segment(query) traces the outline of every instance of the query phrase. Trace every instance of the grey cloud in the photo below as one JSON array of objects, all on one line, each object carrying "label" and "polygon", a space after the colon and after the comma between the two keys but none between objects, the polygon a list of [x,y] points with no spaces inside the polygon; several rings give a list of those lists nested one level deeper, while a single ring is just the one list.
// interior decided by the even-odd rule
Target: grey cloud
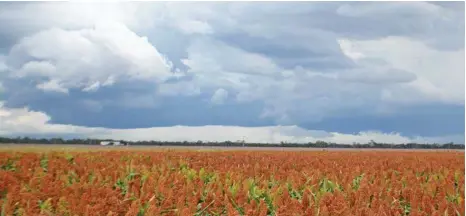
[{"label": "grey cloud", "polygon": [[[44,28],[54,27],[79,28],[92,26],[92,19],[98,17],[96,10],[100,7],[106,7],[109,11],[126,13],[122,16],[112,18],[128,24],[134,29],[143,30],[145,26],[140,23],[147,22],[157,27],[162,26],[173,28],[177,27],[166,23],[188,22],[193,20],[209,23],[217,34],[231,33],[241,30],[251,33],[258,33],[257,28],[263,29],[272,27],[276,29],[291,25],[295,30],[288,33],[296,32],[311,28],[332,32],[349,37],[371,39],[393,35],[406,36],[414,36],[424,39],[427,43],[436,44],[439,49],[443,45],[457,49],[464,46],[460,39],[460,35],[449,39],[454,39],[454,43],[442,39],[449,36],[445,31],[452,30],[457,34],[464,32],[464,3],[434,2],[360,2],[353,3],[345,2],[283,2],[265,3],[261,2],[207,3],[158,3],[84,4],[80,5],[60,2],[48,3],[9,3],[3,2],[1,9],[3,16],[0,16],[0,37],[10,42]],[[85,8],[89,16],[78,20],[69,15]],[[102,17],[109,17],[112,13],[104,13],[100,11]],[[442,43],[453,43],[448,46]],[[89,5],[95,6],[90,9]]]},{"label": "grey cloud", "polygon": [[[216,36],[216,38],[232,46],[240,47],[242,49],[248,52],[262,54],[273,60],[282,67],[291,69],[297,66],[297,65],[308,68],[319,68],[320,70],[324,70],[353,67],[354,63],[340,52],[339,48],[329,48],[331,47],[336,44],[336,38],[329,37],[323,41],[320,39],[313,40],[312,35],[305,40],[301,37],[293,36],[288,35],[288,36],[283,35],[275,38],[267,38],[256,36],[252,36],[245,34],[222,35]],[[291,41],[298,41],[301,43],[291,42]],[[322,45],[327,45],[329,47],[322,47]]]},{"label": "grey cloud", "polygon": [[418,77],[414,74],[409,72],[394,69],[388,70],[375,70],[371,71],[367,70],[354,71],[350,71],[340,74],[340,78],[346,81],[353,82],[365,83],[370,84],[387,84],[402,83],[406,83],[414,81]]},{"label": "grey cloud", "polygon": [[[245,49],[232,49],[233,44],[204,41],[204,43],[199,43],[188,50],[188,56],[185,62],[191,69],[196,82],[217,87],[228,87],[230,91],[236,93],[237,102],[263,101],[265,106],[261,117],[265,119],[273,119],[278,123],[291,123],[304,121],[319,121],[329,116],[346,115],[357,113],[377,113],[379,104],[382,103],[384,93],[390,84],[403,84],[415,81],[418,77],[413,73],[392,67],[389,63],[380,58],[364,58],[353,63],[353,67],[348,67],[343,69],[333,68],[325,70],[317,67],[295,67],[288,70],[278,65],[272,70],[260,71],[262,67],[256,67],[247,60],[258,62],[253,58],[244,58],[252,54]],[[257,76],[262,73],[271,73],[271,76]],[[265,51],[261,56],[271,59]],[[237,71],[250,72],[237,75]],[[271,61],[261,61],[267,65]]]},{"label": "grey cloud", "polygon": [[85,108],[85,109],[90,111],[93,112],[98,112],[102,111],[104,106],[101,102],[94,100],[89,99],[85,99],[81,101],[81,102]]},{"label": "grey cloud", "polygon": [[281,69],[270,59],[266,56],[259,54],[246,52],[238,48],[219,41],[214,39],[206,39],[195,40],[188,48],[188,58],[183,60],[183,63],[189,67],[195,73],[210,73],[214,75],[221,72],[232,73],[252,74],[268,76],[274,75],[276,73]]},{"label": "grey cloud", "polygon": [[[336,35],[361,39],[373,39],[390,36],[405,36],[418,38],[431,45],[435,45],[436,48],[449,47],[455,49],[462,49],[464,46],[464,5],[462,10],[454,9],[450,7],[439,7],[428,2],[363,2],[341,3],[336,8],[334,4],[320,3],[313,3],[300,5],[302,7],[313,8],[319,4],[325,5],[327,7],[322,6],[320,10],[311,10],[307,13],[299,14],[299,16],[275,16],[276,19],[271,22],[265,21],[260,22],[261,25],[278,26],[274,28],[279,28],[280,24],[288,26],[293,26],[295,30],[299,31],[302,29],[318,29],[335,33]],[[277,15],[285,13],[278,9],[273,12]],[[247,19],[246,15],[243,19]]]},{"label": "grey cloud", "polygon": [[381,3],[375,2],[363,3],[355,2],[353,3],[345,3],[338,7],[337,11],[336,11],[338,15],[346,16],[351,17],[375,17],[376,14],[379,17],[392,17],[394,12],[405,16],[423,16],[436,15],[441,12],[439,7],[436,6],[427,2],[385,2]]},{"label": "grey cloud", "polygon": [[[235,98],[238,103],[260,103],[258,110],[263,109],[263,119],[282,122],[318,121],[329,116],[348,115],[355,113],[376,112],[377,106],[384,102],[381,95],[386,91],[387,84],[403,84],[419,80],[411,71],[395,68],[382,57],[372,60],[370,55],[356,61],[342,52],[338,39],[374,39],[374,45],[368,48],[377,50],[377,39],[395,35],[421,41],[438,49],[464,49],[464,15],[464,11],[440,4],[434,5],[425,2],[399,3],[296,2],[292,3],[177,3],[112,4],[108,6],[119,16],[102,15],[128,27],[126,33],[132,34],[166,56],[179,69],[181,78],[168,77],[166,81],[145,83],[150,78],[128,81],[133,68],[128,66],[135,61],[149,71],[156,67],[145,63],[154,61],[155,57],[138,56],[142,48],[131,46],[132,56],[114,57],[122,52],[110,52],[108,41],[102,39],[91,50],[97,50],[95,56],[96,62],[80,61],[84,56],[92,56],[92,52],[78,52],[86,47],[84,42],[73,49],[65,49],[65,44],[57,35],[64,33],[69,40],[83,32],[93,32],[96,9],[92,9],[86,18],[79,19],[79,11],[87,6],[73,8],[65,3],[4,4],[0,5],[0,38],[4,37],[7,43],[19,44],[8,53],[8,65],[18,70],[29,62],[48,60],[62,72],[71,70],[77,72],[99,71],[99,76],[92,74],[65,77],[68,82],[57,82],[70,88],[70,95],[81,100],[91,100],[99,103],[85,102],[80,105],[92,110],[99,110],[98,106],[120,106],[124,109],[161,109],[169,99],[181,96],[205,105],[219,88],[228,93],[228,99]],[[29,89],[7,95],[8,104],[25,105],[46,99],[50,102],[59,98],[65,105],[65,98]],[[31,71],[27,71],[28,79],[14,81],[33,87],[64,75],[60,74],[32,80]],[[39,47],[37,41],[22,43],[41,34],[50,41]],[[102,87],[109,75],[117,75],[113,86]],[[207,24],[198,29],[183,28],[193,22]],[[23,87],[14,83],[5,85],[7,89]],[[121,34],[105,34],[107,39],[114,39]],[[77,77],[82,79],[78,84],[70,85]],[[179,120],[193,113],[173,117]],[[93,90],[98,87],[98,91],[81,92],[76,90]],[[126,44],[127,40],[121,40],[114,44]],[[125,105],[129,103],[141,104],[137,107]],[[148,21],[148,25],[142,24],[141,20]],[[165,113],[170,113],[170,108],[166,108]],[[132,59],[133,54],[141,58]],[[64,19],[56,19],[60,14]],[[86,77],[94,78],[87,82]]]},{"label": "grey cloud", "polygon": [[[404,36],[421,38],[424,42],[439,48],[463,49],[464,41],[461,37],[464,33],[464,11],[460,11],[436,6],[426,2],[380,2],[328,3],[306,2],[299,5],[299,10],[304,12],[300,13],[294,9],[268,6],[266,11],[257,14],[258,9],[270,4],[261,3],[252,4],[245,10],[240,9],[231,16],[245,24],[238,28],[251,34],[259,34],[263,32],[265,38],[281,29],[288,29],[287,36],[304,33],[309,30],[316,31],[331,32],[341,37],[349,37],[357,39],[375,39],[390,36]],[[312,41],[312,34],[308,34],[308,40],[303,40],[307,42]],[[288,44],[296,41],[289,37]],[[284,7],[285,3],[273,3]]]},{"label": "grey cloud", "polygon": [[51,117],[47,113],[31,110],[27,108],[19,109],[6,108],[3,103],[0,103],[0,112],[6,114],[0,116],[0,120],[6,124],[0,124],[0,135],[4,136],[25,135],[29,135],[43,137],[48,135],[90,137],[105,139],[146,140],[160,139],[178,141],[194,141],[198,140],[207,141],[215,141],[238,140],[244,139],[248,142],[271,143],[269,142],[277,143],[282,141],[303,143],[321,140],[328,142],[341,143],[346,144],[356,142],[365,143],[372,139],[377,142],[394,143],[398,143],[419,142],[423,143],[444,142],[452,141],[459,142],[464,139],[464,135],[445,136],[435,137],[407,137],[397,133],[384,133],[371,131],[361,132],[354,134],[346,134],[333,132],[306,130],[296,126],[253,127],[225,126],[216,126],[210,125],[194,127],[185,126],[140,128],[134,129],[116,129],[101,127],[89,127],[55,123],[51,121]]},{"label": "grey cloud", "polygon": [[359,2],[342,5],[337,11],[340,16],[334,17],[337,19],[330,19],[327,23],[330,30],[358,39],[371,39],[368,37],[403,36],[415,37],[422,40],[426,43],[438,49],[455,50],[464,49],[464,11],[452,10],[454,9],[440,7],[429,2],[392,2],[388,3],[374,2],[366,4]]},{"label": "grey cloud", "polygon": [[158,106],[160,106],[160,99],[159,99],[154,95],[156,94],[146,94],[144,95],[131,93],[127,93],[123,92],[121,98],[121,99],[116,100],[119,102],[113,103],[113,106],[120,106],[126,108],[135,108],[139,109],[142,108],[147,109],[154,108]]},{"label": "grey cloud", "polygon": [[177,80],[179,81],[166,82],[158,85],[156,90],[158,95],[165,96],[193,96],[201,94],[201,90],[199,86],[194,82],[190,80],[186,81],[187,80]]}]

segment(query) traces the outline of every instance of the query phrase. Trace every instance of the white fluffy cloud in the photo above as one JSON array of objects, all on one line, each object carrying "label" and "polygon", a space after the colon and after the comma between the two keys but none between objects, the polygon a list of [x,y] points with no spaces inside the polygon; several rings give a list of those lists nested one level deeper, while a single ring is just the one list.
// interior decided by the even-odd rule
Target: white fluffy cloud
[{"label": "white fluffy cloud", "polygon": [[[391,37],[378,40],[351,41],[345,41],[347,48],[350,43],[351,49],[346,49],[346,53],[359,53],[358,62],[366,58],[379,59],[384,61],[395,69],[407,71],[414,74],[417,78],[407,85],[399,86],[385,90],[383,99],[397,102],[413,103],[427,101],[443,102],[457,104],[464,104],[465,68],[464,57],[465,59],[464,50],[452,51],[442,51],[431,48],[420,42],[400,37]],[[386,75],[397,76],[393,72]]]},{"label": "white fluffy cloud", "polygon": [[223,104],[224,102],[228,97],[228,91],[222,88],[221,88],[217,90],[216,90],[212,96],[211,99],[211,103],[216,104]]},{"label": "white fluffy cloud", "polygon": [[[257,118],[272,119],[278,124],[303,124],[328,118],[346,117],[361,113],[367,116],[393,112],[400,107],[420,106],[424,104],[464,106],[464,9],[432,2],[386,3],[342,3],[338,2],[252,3],[241,2],[229,3],[131,3],[61,3],[48,3],[0,4],[0,93],[3,93],[1,83],[8,89],[6,100],[10,102],[24,95],[32,97],[15,103],[19,107],[29,103],[41,108],[41,96],[83,100],[86,108],[98,112],[114,105],[131,109],[164,107],[164,100],[189,96],[204,103],[220,104],[225,102],[260,105],[264,108]],[[83,130],[80,134],[90,134],[94,129],[47,123],[40,112],[26,111],[40,122],[42,132],[62,130],[67,127]],[[379,133],[365,132],[355,135],[327,133],[327,139],[343,139],[348,141],[383,136]],[[155,134],[159,131],[188,130],[187,126],[175,128],[147,128]],[[253,130],[259,134],[273,133],[271,128],[241,128],[237,130]],[[100,128],[102,134],[116,133],[131,137],[128,130],[122,131]],[[213,130],[236,131],[236,127],[208,127]],[[303,139],[307,136],[314,137],[314,132],[304,131],[304,135],[288,136]],[[69,97],[37,93],[36,89],[46,92],[58,92]],[[388,134],[384,140],[408,138],[395,134]],[[144,129],[135,129],[135,134],[148,132]],[[206,127],[191,128],[202,133]],[[18,86],[35,89],[19,91]],[[218,133],[236,139],[231,133]],[[271,140],[265,136],[256,139]],[[13,85],[12,78],[20,84]],[[73,90],[87,92],[82,94]]]},{"label": "white fluffy cloud", "polygon": [[52,79],[46,82],[42,83],[41,83],[36,86],[37,88],[47,92],[47,91],[51,91],[68,94],[68,89],[63,87],[57,80]]},{"label": "white fluffy cloud", "polygon": [[171,72],[172,64],[148,42],[147,38],[138,36],[124,25],[114,22],[97,23],[94,28],[75,30],[66,30],[54,28],[42,31],[22,39],[12,47],[6,59],[10,72],[10,77],[21,78],[36,78],[41,83],[36,87],[49,91],[67,92],[69,88],[76,88],[86,91],[96,91],[99,87],[130,80],[140,80],[158,82],[162,82],[173,75]]},{"label": "white fluffy cloud", "polygon": [[48,122],[52,119],[48,115],[42,112],[32,111],[27,108],[18,108],[10,109],[5,107],[3,102],[0,102],[0,135],[21,134],[25,134],[29,133],[34,134],[49,134],[53,133],[64,134],[80,134],[91,133],[94,129],[76,126],[68,125],[52,124]]},{"label": "white fluffy cloud", "polygon": [[122,23],[135,29],[142,29],[150,27],[158,18],[158,14],[163,10],[163,5],[159,4],[121,2],[117,3],[107,2],[98,3],[92,2],[55,2],[51,3],[39,2],[31,2],[18,5],[13,4],[0,6],[0,22],[2,27],[10,29],[8,33],[20,37],[39,30],[51,28],[51,27],[77,29],[91,27],[97,22],[104,22],[109,21]]},{"label": "white fluffy cloud", "polygon": [[88,137],[104,139],[145,140],[184,141],[196,141],[200,140],[205,141],[231,141],[244,140],[248,142],[263,143],[295,142],[300,143],[314,142],[320,140],[322,141],[349,144],[356,143],[366,143],[372,140],[377,142],[394,143],[407,143],[411,142],[424,143],[428,143],[463,142],[465,136],[425,137],[406,137],[396,133],[384,133],[369,131],[356,134],[346,134],[313,130],[308,130],[295,126],[246,127],[232,126],[180,126],[147,128],[125,129],[96,128],[50,123],[50,117],[46,114],[42,112],[33,111],[27,108],[7,108],[0,101],[0,136],[24,134],[34,135],[49,134],[61,134],[72,135],[78,137]]}]

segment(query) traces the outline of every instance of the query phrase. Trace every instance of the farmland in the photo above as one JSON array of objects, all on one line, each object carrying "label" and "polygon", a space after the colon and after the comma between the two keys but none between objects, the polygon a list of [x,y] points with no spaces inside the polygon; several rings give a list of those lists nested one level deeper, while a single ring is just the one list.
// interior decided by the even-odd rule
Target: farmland
[{"label": "farmland", "polygon": [[72,148],[49,147],[44,149],[30,147],[23,150],[7,148],[0,149],[0,196],[1,215],[284,215],[465,215],[464,204],[464,151],[331,151],[263,150],[181,149],[156,149],[100,148],[91,149],[82,147]]}]

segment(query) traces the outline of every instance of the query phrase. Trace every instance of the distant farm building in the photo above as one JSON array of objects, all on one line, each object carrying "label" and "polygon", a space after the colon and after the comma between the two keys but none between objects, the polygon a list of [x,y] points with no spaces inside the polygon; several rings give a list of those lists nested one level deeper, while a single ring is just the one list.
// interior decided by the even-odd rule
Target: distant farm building
[{"label": "distant farm building", "polygon": [[101,145],[105,146],[110,145],[116,146],[127,145],[127,143],[118,141],[101,141],[100,144]]}]

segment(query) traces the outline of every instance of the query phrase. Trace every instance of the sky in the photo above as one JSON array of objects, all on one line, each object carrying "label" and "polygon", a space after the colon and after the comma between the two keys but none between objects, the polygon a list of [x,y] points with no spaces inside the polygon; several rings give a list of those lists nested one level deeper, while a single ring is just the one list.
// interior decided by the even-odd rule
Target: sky
[{"label": "sky", "polygon": [[403,143],[411,142],[428,143],[464,143],[465,125],[465,2],[141,2],[80,3],[76,2],[0,2],[0,136],[111,138],[131,140],[206,141],[244,140],[250,142],[314,142],[318,140],[347,144],[368,142]]}]

